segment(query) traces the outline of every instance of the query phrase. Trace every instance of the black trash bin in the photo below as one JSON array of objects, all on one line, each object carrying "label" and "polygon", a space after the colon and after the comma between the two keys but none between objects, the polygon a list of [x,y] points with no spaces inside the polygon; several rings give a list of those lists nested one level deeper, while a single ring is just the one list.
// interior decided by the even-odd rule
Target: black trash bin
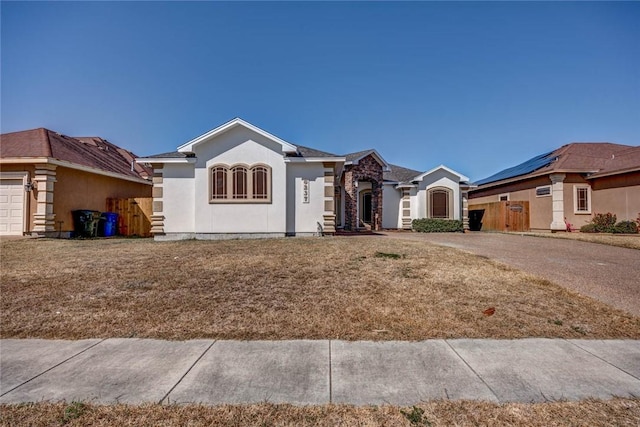
[{"label": "black trash bin", "polygon": [[478,210],[470,210],[469,213],[469,229],[472,231],[481,231],[482,225],[482,221],[484,214],[485,210],[484,209],[480,209]]},{"label": "black trash bin", "polygon": [[100,212],[91,210],[76,210],[72,211],[74,226],[75,237],[97,237],[97,227],[100,220]]}]

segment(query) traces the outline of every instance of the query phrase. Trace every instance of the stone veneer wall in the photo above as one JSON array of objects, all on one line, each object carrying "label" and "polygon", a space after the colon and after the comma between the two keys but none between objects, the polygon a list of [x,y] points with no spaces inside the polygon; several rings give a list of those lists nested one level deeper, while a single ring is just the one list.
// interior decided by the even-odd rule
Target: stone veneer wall
[{"label": "stone veneer wall", "polygon": [[372,230],[382,230],[382,195],[383,173],[382,167],[371,154],[360,160],[357,165],[349,165],[345,167],[344,178],[345,200],[345,229],[350,230],[356,230],[359,224],[358,213],[358,190],[356,184],[357,181],[366,181],[371,183],[372,199],[372,217],[373,221]]}]

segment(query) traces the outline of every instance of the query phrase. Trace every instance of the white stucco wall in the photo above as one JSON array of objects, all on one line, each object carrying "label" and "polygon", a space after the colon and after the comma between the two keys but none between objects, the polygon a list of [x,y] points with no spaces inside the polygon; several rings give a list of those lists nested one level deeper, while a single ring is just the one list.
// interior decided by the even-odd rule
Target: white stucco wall
[{"label": "white stucco wall", "polygon": [[195,189],[194,175],[195,170],[193,164],[165,164],[162,169],[163,177],[163,202],[164,228],[165,232],[170,233],[191,233],[195,231],[194,212]]},{"label": "white stucco wall", "polygon": [[[285,233],[286,227],[286,169],[280,145],[244,128],[236,128],[209,142],[197,146],[194,151],[198,160],[195,169],[195,182],[194,213],[196,233]],[[209,167],[218,164],[232,165],[239,164],[253,165],[259,163],[271,166],[271,203],[209,203]]]},{"label": "white stucco wall", "polygon": [[[324,202],[324,170],[323,163],[288,163],[287,166],[287,233],[292,234],[301,234],[316,233],[318,230],[318,223],[323,224]],[[303,179],[309,180],[309,203],[304,203],[303,196]]]},{"label": "white stucco wall", "polygon": [[[248,129],[238,127],[194,147],[194,152],[197,160],[195,164],[165,164],[163,181],[164,227],[166,233],[192,233],[198,236],[220,234],[279,235],[317,233],[319,223],[323,224],[324,204],[324,168],[321,162],[298,163],[285,161],[281,145]],[[209,168],[216,164],[232,165],[241,164],[249,166],[263,164],[271,167],[271,203],[209,203],[210,183]],[[309,180],[310,203],[303,203],[303,179]]]},{"label": "white stucco wall", "polygon": [[383,184],[383,204],[382,227],[391,229],[402,228],[402,190],[398,190],[394,188],[394,185],[388,184]]},{"label": "white stucco wall", "polygon": [[414,194],[413,191],[411,197],[412,215],[412,219],[423,218],[427,218],[427,194],[428,190],[438,187],[444,187],[452,190],[453,204],[453,218],[458,220],[462,218],[461,213],[461,196],[459,182],[459,178],[454,174],[442,169],[439,169],[424,177],[418,186]]}]

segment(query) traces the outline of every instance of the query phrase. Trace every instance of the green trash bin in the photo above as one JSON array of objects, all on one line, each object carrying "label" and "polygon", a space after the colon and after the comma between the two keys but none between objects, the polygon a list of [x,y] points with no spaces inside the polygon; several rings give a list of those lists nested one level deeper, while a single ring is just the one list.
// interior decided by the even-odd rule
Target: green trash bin
[{"label": "green trash bin", "polygon": [[97,237],[97,230],[101,215],[99,211],[87,210],[76,210],[72,212],[74,227],[74,233],[76,237]]}]

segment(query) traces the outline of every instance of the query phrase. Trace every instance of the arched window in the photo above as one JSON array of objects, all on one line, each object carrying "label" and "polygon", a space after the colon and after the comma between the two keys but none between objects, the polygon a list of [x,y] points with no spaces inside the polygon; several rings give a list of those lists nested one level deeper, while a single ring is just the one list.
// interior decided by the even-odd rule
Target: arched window
[{"label": "arched window", "polygon": [[235,202],[246,203],[271,203],[271,169],[268,165],[258,164],[252,166],[240,164],[232,165],[216,164],[211,167],[209,172],[210,180],[210,203],[231,203]]},{"label": "arched window", "polygon": [[247,168],[243,166],[236,166],[232,168],[232,178],[233,182],[232,191],[232,199],[245,199],[248,197],[247,186]]},{"label": "arched window", "polygon": [[211,199],[227,199],[227,173],[228,171],[226,166],[218,165],[211,168]]},{"label": "arched window", "polygon": [[452,219],[452,203],[451,190],[443,188],[437,188],[429,191],[428,195],[429,217],[431,218]]},{"label": "arched window", "polygon": [[268,187],[269,179],[269,170],[264,166],[261,165],[252,167],[252,197],[255,199],[269,199],[269,185]]}]

